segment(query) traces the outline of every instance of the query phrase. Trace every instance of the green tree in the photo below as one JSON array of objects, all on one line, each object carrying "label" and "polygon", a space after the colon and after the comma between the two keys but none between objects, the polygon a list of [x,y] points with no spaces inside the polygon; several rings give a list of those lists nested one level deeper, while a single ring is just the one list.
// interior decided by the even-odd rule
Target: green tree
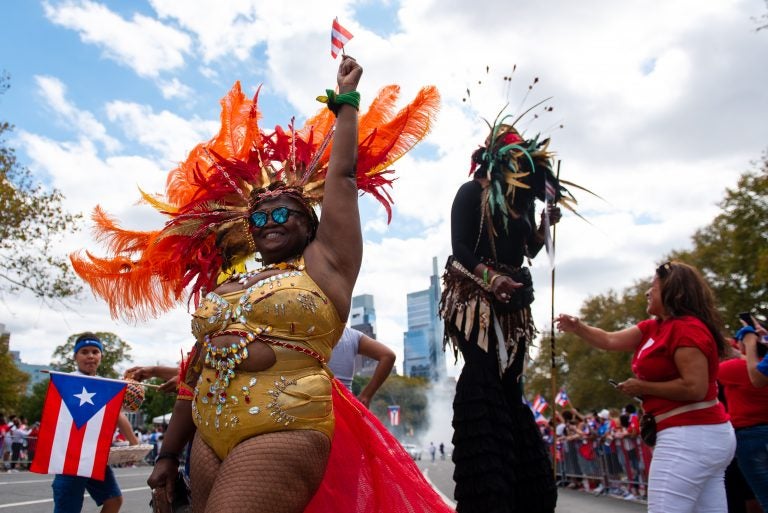
[{"label": "green tree", "polygon": [[[617,391],[608,383],[608,379],[622,381],[631,376],[631,353],[602,351],[594,349],[573,334],[566,333],[557,335],[555,352],[556,378],[557,388],[566,387],[572,406],[584,411],[608,407],[619,408],[627,404],[628,398]],[[650,286],[650,278],[639,282],[619,293],[613,291],[587,299],[580,310],[579,317],[588,324],[610,331],[621,330],[647,318],[645,293]],[[526,384],[528,397],[540,393],[551,401],[551,359],[549,347],[549,340],[546,336],[541,349],[529,368]]]},{"label": "green tree", "polygon": [[[712,288],[725,324],[724,328],[732,333],[741,325],[737,319],[737,312],[748,310],[766,316],[768,312],[768,152],[754,170],[745,172],[738,180],[735,187],[727,189],[720,203],[721,212],[706,226],[696,231],[692,237],[692,249],[673,251],[659,262],[676,259],[697,267]],[[607,382],[608,377],[620,381],[631,375],[631,353],[612,353],[596,350],[571,334],[560,334],[556,341],[556,367],[558,388],[565,385],[572,403],[579,409],[589,409],[620,406],[627,403],[627,397],[617,393]],[[580,310],[580,317],[589,324],[611,331],[627,328],[647,317],[645,292],[650,286],[650,277],[617,294],[613,291],[587,299]],[[547,397],[551,396],[549,339],[542,342],[542,348],[529,369],[527,385],[530,394],[541,393]]]},{"label": "green tree", "polygon": [[[428,428],[428,405],[427,392],[429,385],[425,379],[391,375],[379,389],[371,402],[370,409],[384,425],[389,427],[389,420],[388,405],[400,405],[400,423],[402,432],[417,432]],[[371,378],[356,376],[353,380],[352,391],[357,395]]]},{"label": "green tree", "polygon": [[[170,412],[173,408],[176,398],[175,394],[168,394],[160,391],[153,387],[145,387],[145,398],[139,410],[147,417],[147,423],[150,424],[153,418]],[[161,379],[157,378],[153,378],[145,382],[150,384],[159,385],[165,382]]]},{"label": "green tree", "polygon": [[24,396],[29,379],[28,375],[17,368],[9,352],[8,345],[0,342],[0,411],[13,413],[17,412],[22,399]]},{"label": "green tree", "polygon": [[727,189],[724,198],[719,204],[721,211],[710,224],[693,234],[693,250],[673,252],[670,256],[695,266],[700,270],[714,291],[726,328],[732,333],[741,326],[737,318],[738,311],[754,311],[765,316],[768,312],[768,152],[759,164],[759,169],[744,173],[738,181],[736,187]]},{"label": "green tree", "polygon": [[[58,190],[47,190],[34,180],[29,170],[18,163],[14,148],[7,146],[5,139],[13,127],[5,121],[0,121],[0,297],[23,290],[30,291],[37,297],[45,300],[67,298],[77,294],[81,287],[65,255],[57,255],[53,248],[64,234],[76,232],[76,223],[80,216],[64,212],[61,203],[63,196]],[[3,72],[0,76],[0,95],[9,88],[9,76]]]},{"label": "green tree", "polygon": [[[100,339],[104,347],[102,356],[102,360],[97,372],[99,376],[110,378],[119,378],[121,374],[115,369],[123,363],[132,361],[130,353],[130,345],[114,333],[106,332],[96,332],[97,337]],[[53,353],[53,359],[51,365],[54,369],[64,372],[71,372],[75,370],[74,351],[74,344],[80,333],[70,335],[65,344],[56,347]]]},{"label": "green tree", "polygon": [[18,409],[19,415],[26,417],[31,422],[39,421],[41,419],[42,415],[43,406],[48,387],[48,380],[37,383],[33,385],[31,393],[25,397]]},{"label": "green tree", "polygon": [[[753,18],[753,19],[758,25],[758,26],[755,31],[759,31],[764,29],[768,29],[768,13],[764,13],[758,18]],[[768,7],[768,0],[765,1],[766,7]]]}]

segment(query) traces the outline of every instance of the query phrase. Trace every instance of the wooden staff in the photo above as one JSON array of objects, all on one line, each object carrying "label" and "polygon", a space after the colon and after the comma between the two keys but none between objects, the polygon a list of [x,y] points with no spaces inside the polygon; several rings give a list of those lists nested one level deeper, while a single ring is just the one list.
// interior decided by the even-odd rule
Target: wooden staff
[{"label": "wooden staff", "polygon": [[[550,342],[551,364],[551,392],[552,416],[553,431],[552,432],[552,467],[555,480],[557,478],[556,437],[556,418],[557,408],[556,395],[557,391],[556,376],[555,349],[555,328],[554,324],[555,314],[555,267],[554,262],[556,235],[556,223],[552,227],[552,241],[553,263],[551,271],[551,317]],[[557,165],[556,178],[559,179],[561,161],[558,160]]]},{"label": "wooden staff", "polygon": [[[128,381],[119,379],[108,378],[100,376],[96,376],[80,375],[82,377],[102,380],[121,383],[125,383]],[[161,385],[157,385],[139,382],[131,381],[130,383],[152,388],[160,388]],[[70,375],[70,373],[55,371],[47,370],[43,369],[38,372],[49,374],[53,374]]]}]

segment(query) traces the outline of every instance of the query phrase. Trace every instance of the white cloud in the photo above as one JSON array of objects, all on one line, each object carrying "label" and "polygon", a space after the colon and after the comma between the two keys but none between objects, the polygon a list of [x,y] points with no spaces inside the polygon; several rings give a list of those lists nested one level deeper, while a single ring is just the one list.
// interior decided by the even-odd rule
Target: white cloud
[{"label": "white cloud", "polygon": [[162,72],[177,69],[184,65],[184,55],[189,54],[192,41],[188,35],[147,16],[136,14],[128,21],[101,4],[85,0],[70,0],[57,5],[46,2],[44,6],[46,15],[52,22],[78,32],[83,42],[96,45],[102,49],[106,57],[131,68],[138,74],[145,77],[155,77]]},{"label": "white cloud", "polygon": [[190,87],[182,83],[175,77],[169,81],[160,81],[159,84],[162,94],[165,99],[178,98],[185,99],[191,97],[193,91]]},{"label": "white cloud", "polygon": [[[313,97],[332,85],[338,63],[328,58],[330,13],[338,14],[355,36],[346,49],[366,68],[360,89],[366,106],[381,85],[401,83],[403,104],[424,84],[437,84],[443,97],[443,108],[428,141],[435,151],[407,156],[396,164],[393,223],[384,227],[384,209],[363,220],[369,239],[355,293],[374,294],[380,339],[402,351],[406,293],[427,288],[434,255],[442,268],[450,249],[450,207],[457,187],[467,178],[470,154],[487,135],[480,117],[493,118],[508,97],[502,77],[518,64],[509,91],[510,111],[518,111],[529,82],[540,77],[524,106],[552,95],[553,114],[522,123],[531,134],[544,130],[562,161],[562,176],[600,193],[607,203],[574,190],[592,226],[569,215],[558,228],[557,311],[575,312],[588,296],[623,288],[651,274],[655,262],[672,249],[688,246],[693,231],[711,221],[723,192],[768,145],[768,97],[766,93],[768,38],[749,19],[766,11],[761,0],[694,1],[678,0],[655,4],[558,1],[552,4],[481,1],[470,5],[459,0],[401,1],[395,31],[385,37],[353,14],[354,2],[179,2],[151,0],[158,19],[135,14],[129,21],[93,2],[69,1],[45,9],[53,22],[77,31],[86,44],[97,44],[111,58],[167,86],[166,100],[199,93],[203,86],[173,73],[189,67],[208,79],[226,82],[216,96],[223,96],[234,78],[257,78],[265,83],[260,99],[263,106],[288,105],[301,117],[319,108]],[[149,191],[162,191],[166,171],[196,143],[210,137],[217,129],[209,110],[199,114],[187,104],[183,112],[164,102],[144,104],[117,98],[105,105],[106,119],[124,131],[110,135],[96,113],[83,113],[66,100],[62,84],[46,84],[53,110],[82,121],[73,141],[19,128],[34,171],[51,175],[70,205],[82,211],[100,202],[132,227],[157,227],[152,211],[134,207],[136,184]],[[116,324],[113,331],[129,333],[139,363],[151,363],[171,345],[174,359],[180,342],[190,343],[185,314],[177,312],[137,328]],[[13,323],[13,344],[53,346],[53,341],[76,328],[57,321],[49,328],[36,309],[37,317]],[[543,329],[549,321],[549,272],[545,255],[534,260],[535,322]],[[142,154],[100,156],[96,148],[111,142],[142,144],[162,160]],[[89,323],[107,322],[104,306],[90,300],[83,303]],[[472,90],[471,106],[462,102],[467,86]],[[81,247],[93,246],[85,234],[76,243]]]},{"label": "white cloud", "polygon": [[185,119],[174,113],[165,110],[156,114],[150,106],[120,101],[112,101],[106,107],[107,115],[111,121],[119,124],[129,138],[155,150],[167,159],[164,163],[164,167],[172,166],[177,162],[184,160],[189,152],[197,143],[209,139],[218,131],[220,125],[217,121],[196,119]]},{"label": "white cloud", "polygon": [[47,76],[35,76],[41,99],[54,111],[60,124],[76,131],[80,135],[93,141],[102,143],[108,152],[117,151],[121,145],[119,141],[108,135],[105,127],[91,113],[78,110],[66,97],[66,87],[58,78]]}]

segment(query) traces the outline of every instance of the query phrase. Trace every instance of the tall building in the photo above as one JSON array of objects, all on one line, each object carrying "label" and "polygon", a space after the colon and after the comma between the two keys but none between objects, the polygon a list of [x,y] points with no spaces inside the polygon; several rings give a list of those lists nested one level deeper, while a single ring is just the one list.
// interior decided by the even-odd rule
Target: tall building
[{"label": "tall building", "polygon": [[[355,329],[376,340],[375,312],[373,295],[369,294],[362,294],[357,296],[352,296],[352,304],[350,312],[350,326]],[[365,376],[371,376],[376,367],[377,361],[367,357],[358,354],[355,363],[355,374]]]},{"label": "tall building", "polygon": [[350,313],[350,323],[351,327],[358,330],[375,339],[376,328],[375,327],[375,312],[373,295],[369,294],[363,294],[352,297],[352,303]]},{"label": "tall building", "polygon": [[440,381],[446,374],[445,356],[442,348],[443,326],[438,315],[438,309],[441,291],[437,263],[437,257],[433,257],[433,271],[428,289],[407,294],[407,314],[408,330],[404,334],[404,359],[403,374],[413,377],[422,377],[434,381]]}]

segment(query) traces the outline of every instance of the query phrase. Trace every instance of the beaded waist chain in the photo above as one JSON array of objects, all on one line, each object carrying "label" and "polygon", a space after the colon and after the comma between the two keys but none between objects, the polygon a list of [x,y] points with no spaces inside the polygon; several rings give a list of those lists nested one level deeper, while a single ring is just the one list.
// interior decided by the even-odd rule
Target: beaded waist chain
[{"label": "beaded waist chain", "polygon": [[[255,333],[243,330],[222,330],[206,337],[207,341],[213,336],[231,335],[241,337],[240,344],[235,344],[222,348],[214,348],[210,351],[224,356],[228,353],[233,354],[242,353],[240,350],[241,345],[245,351],[245,355],[241,356],[241,360],[247,358],[247,349],[244,347],[252,342],[257,341],[285,348],[291,350],[303,353],[313,358],[323,365],[327,363],[326,359],[319,353],[311,349],[301,346],[272,338],[262,336]],[[209,353],[206,350],[206,357]],[[206,344],[209,348],[211,344]],[[205,362],[208,363],[208,357]]]}]

